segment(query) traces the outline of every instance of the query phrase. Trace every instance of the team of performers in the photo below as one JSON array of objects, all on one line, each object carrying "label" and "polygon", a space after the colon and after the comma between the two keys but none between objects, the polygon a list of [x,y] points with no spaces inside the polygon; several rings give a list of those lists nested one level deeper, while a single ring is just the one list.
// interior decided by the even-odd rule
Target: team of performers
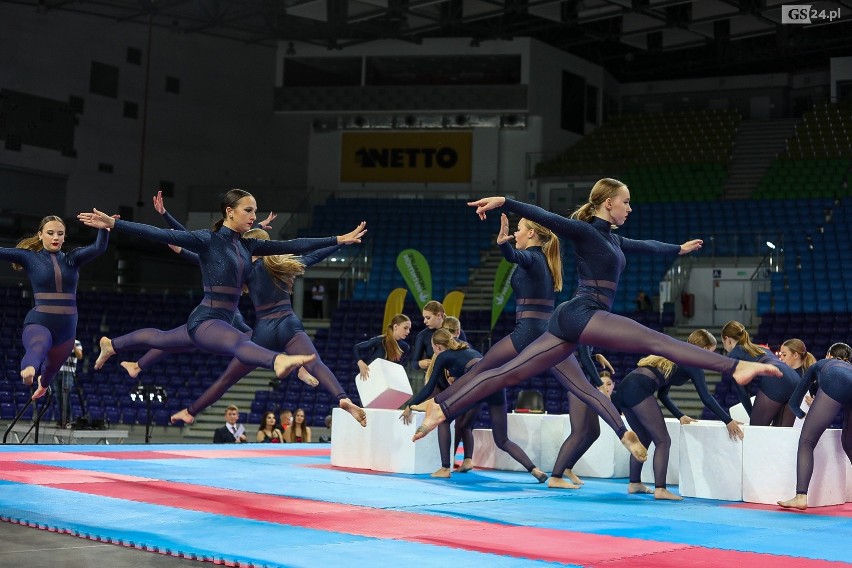
[{"label": "team of performers", "polygon": [[[426,384],[404,408],[401,418],[408,423],[414,410],[426,413],[413,438],[416,442],[438,427],[442,464],[435,477],[451,476],[449,420],[456,419],[457,439],[464,443],[465,459],[459,472],[472,469],[473,422],[483,401],[489,406],[495,443],[525,467],[540,483],[549,479],[508,436],[506,388],[547,372],[568,392],[572,432],[560,450],[548,487],[574,489],[583,483],[571,469],[600,434],[598,416],[612,429],[631,455],[629,493],[653,493],[656,499],[681,499],[666,488],[665,475],[671,445],[657,397],[683,425],[692,421],[670,400],[669,388],[692,382],[704,404],[725,423],[732,440],[744,437],[738,423],[709,395],[703,370],[717,371],[741,387],[760,377],[754,405],[743,388],[739,390],[753,425],[789,426],[805,413],[799,405],[808,392],[810,404],[799,441],[796,497],[778,504],[788,508],[806,509],[815,445],[839,411],[844,413],[843,448],[852,461],[852,434],[848,431],[852,400],[852,370],[848,345],[834,344],[824,360],[816,362],[795,339],[783,344],[780,357],[753,343],[743,325],[732,320],[720,330],[727,357],[716,353],[716,337],[699,329],[684,343],[610,311],[627,255],[653,254],[674,257],[701,249],[701,239],[678,244],[624,238],[615,232],[631,214],[630,192],[623,183],[606,177],[595,184],[586,203],[566,218],[535,206],[497,196],[471,202],[481,220],[492,210],[503,209],[497,242],[505,259],[517,265],[510,282],[516,299],[516,327],[483,355],[469,346],[460,328],[436,301],[428,303],[422,312],[426,328],[417,337],[408,364],[426,371]],[[0,258],[27,272],[36,302],[24,320],[21,378],[28,385],[39,377],[32,399],[41,397],[73,346],[77,324],[76,289],[80,267],[105,251],[111,229],[169,245],[200,268],[205,295],[184,326],[171,330],[141,329],[116,338],[102,337],[95,368],[101,368],[112,355],[135,349],[151,350],[139,361],[121,363],[133,377],[167,354],[198,350],[233,358],[227,369],[198,400],[172,417],[173,422],[189,423],[255,367],[271,368],[279,378],[297,369],[303,382],[321,385],[364,427],[367,414],[350,399],[331,370],[324,364],[289,303],[294,279],[341,246],[361,242],[366,223],[339,237],[276,241],[254,226],[258,207],[253,195],[241,190],[230,190],[221,205],[222,217],[211,230],[188,231],[166,212],[159,193],[153,203],[174,230],[120,220],[96,209],[77,215],[81,223],[99,230],[94,244],[63,253],[65,223],[56,216],[44,217],[36,234],[21,241],[16,248],[0,248]],[[401,363],[407,358],[411,320],[401,314],[392,319],[384,334],[354,346],[361,379],[369,381],[369,363],[378,357]],[[645,355],[619,384],[617,401],[633,431],[627,429],[618,408],[606,393],[590,351],[593,347]],[[572,299],[555,306],[562,283],[559,237],[573,246],[578,272],[577,286]],[[258,313],[254,331],[245,325],[236,306],[245,287]],[[650,442],[655,444],[653,491],[641,484],[640,475]],[[520,216],[517,228],[510,236],[507,212]]]}]

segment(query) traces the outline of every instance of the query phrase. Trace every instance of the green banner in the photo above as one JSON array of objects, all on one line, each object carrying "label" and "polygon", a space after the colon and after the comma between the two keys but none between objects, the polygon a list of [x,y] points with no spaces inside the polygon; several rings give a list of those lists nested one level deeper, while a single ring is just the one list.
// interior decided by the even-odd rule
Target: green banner
[{"label": "green banner", "polygon": [[517,265],[502,259],[496,272],[493,293],[493,298],[491,320],[491,329],[493,330],[500,315],[512,294],[511,281],[511,277]]},{"label": "green banner", "polygon": [[418,251],[414,249],[405,249],[398,254],[396,264],[414,298],[421,310],[432,298],[432,285],[430,268],[428,263],[424,256]]}]

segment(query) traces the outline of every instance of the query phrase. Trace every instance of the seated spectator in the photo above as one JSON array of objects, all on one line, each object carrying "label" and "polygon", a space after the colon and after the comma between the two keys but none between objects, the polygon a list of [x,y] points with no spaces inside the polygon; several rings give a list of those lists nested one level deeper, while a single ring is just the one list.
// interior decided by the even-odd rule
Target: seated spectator
[{"label": "seated spectator", "polygon": [[280,430],[276,426],[276,420],[274,412],[267,410],[256,434],[256,441],[262,443],[283,443],[284,440],[283,435]]},{"label": "seated spectator", "polygon": [[653,308],[651,301],[649,297],[644,291],[640,291],[637,295],[635,300],[637,312],[651,312]]},{"label": "seated spectator", "polygon": [[292,410],[286,408],[280,411],[278,428],[281,432],[285,436],[283,441],[286,442],[286,435],[287,431],[291,425],[293,420],[293,415]]},{"label": "seated spectator", "polygon": [[325,426],[328,430],[327,435],[321,436],[319,437],[318,442],[323,443],[330,443],[332,439],[331,435],[332,421],[332,415],[327,415],[325,418]]},{"label": "seated spectator", "polygon": [[238,406],[233,405],[229,405],[226,410],[225,415],[226,424],[214,431],[213,443],[244,443],[247,441],[244,425],[238,424],[239,412]]},{"label": "seated spectator", "polygon": [[300,408],[295,411],[293,423],[287,430],[285,433],[285,441],[293,443],[311,443],[311,428],[306,425],[306,418],[304,410]]}]

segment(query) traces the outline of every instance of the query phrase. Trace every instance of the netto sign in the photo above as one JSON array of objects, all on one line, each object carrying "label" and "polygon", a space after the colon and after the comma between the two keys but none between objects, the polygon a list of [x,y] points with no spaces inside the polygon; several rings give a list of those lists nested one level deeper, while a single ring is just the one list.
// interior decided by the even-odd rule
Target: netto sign
[{"label": "netto sign", "polygon": [[466,183],[471,181],[471,158],[472,136],[470,132],[377,133],[369,132],[345,132],[342,136],[341,161],[341,182],[437,183]]}]

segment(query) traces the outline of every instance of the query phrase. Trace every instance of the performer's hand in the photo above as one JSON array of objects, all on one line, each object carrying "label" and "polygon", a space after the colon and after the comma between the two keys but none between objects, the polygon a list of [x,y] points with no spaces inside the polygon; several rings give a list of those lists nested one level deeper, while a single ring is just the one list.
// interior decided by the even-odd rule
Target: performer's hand
[{"label": "performer's hand", "polygon": [[726,426],[728,432],[729,438],[733,441],[742,440],[744,437],[744,433],[740,426],[742,423],[735,420],[731,420]]},{"label": "performer's hand", "polygon": [[178,254],[180,254],[182,250],[182,247],[176,245],[170,244],[166,245],[174,252]]},{"label": "performer's hand", "polygon": [[271,224],[277,216],[274,212],[270,212],[267,218],[259,223],[260,227],[265,230],[271,230],[272,228]]},{"label": "performer's hand", "polygon": [[509,224],[507,215],[504,212],[501,216],[501,225],[499,233],[498,233],[496,242],[499,245],[512,240],[513,235],[509,234]]},{"label": "performer's hand", "polygon": [[493,209],[499,208],[505,204],[505,197],[486,197],[473,202],[469,202],[468,205],[477,208],[476,213],[479,217],[482,220],[486,219],[486,212]]},{"label": "performer's hand", "polygon": [[164,215],[166,211],[163,199],[162,192],[160,189],[153,198],[153,206],[156,212],[160,214],[160,215]]},{"label": "performer's hand", "polygon": [[615,370],[609,361],[607,360],[603,354],[596,354],[595,357],[598,362],[603,368],[608,370],[611,374],[615,375]]},{"label": "performer's hand", "polygon": [[811,406],[814,400],[814,397],[812,396],[808,393],[809,394],[806,394],[804,399],[807,405],[807,406]]},{"label": "performer's hand", "polygon": [[686,242],[681,245],[681,249],[679,255],[687,254],[701,249],[703,244],[703,240],[699,239],[695,239]]},{"label": "performer's hand", "polygon": [[105,213],[93,208],[92,212],[83,212],[78,215],[78,219],[86,225],[98,229],[112,229],[115,225],[115,218]]},{"label": "performer's hand", "polygon": [[368,365],[362,361],[359,360],[357,364],[358,364],[360,374],[359,375],[360,379],[365,381],[369,378],[369,374],[370,370]]},{"label": "performer's hand", "polygon": [[680,424],[684,425],[697,422],[699,421],[686,415],[683,415],[679,420]]},{"label": "performer's hand", "polygon": [[407,406],[399,418],[403,421],[404,424],[410,424],[412,421],[411,414],[412,410],[410,406]]},{"label": "performer's hand", "polygon": [[361,243],[361,237],[367,232],[366,228],[366,222],[362,221],[354,230],[349,233],[337,237],[338,244],[342,244],[347,245],[357,243]]}]

